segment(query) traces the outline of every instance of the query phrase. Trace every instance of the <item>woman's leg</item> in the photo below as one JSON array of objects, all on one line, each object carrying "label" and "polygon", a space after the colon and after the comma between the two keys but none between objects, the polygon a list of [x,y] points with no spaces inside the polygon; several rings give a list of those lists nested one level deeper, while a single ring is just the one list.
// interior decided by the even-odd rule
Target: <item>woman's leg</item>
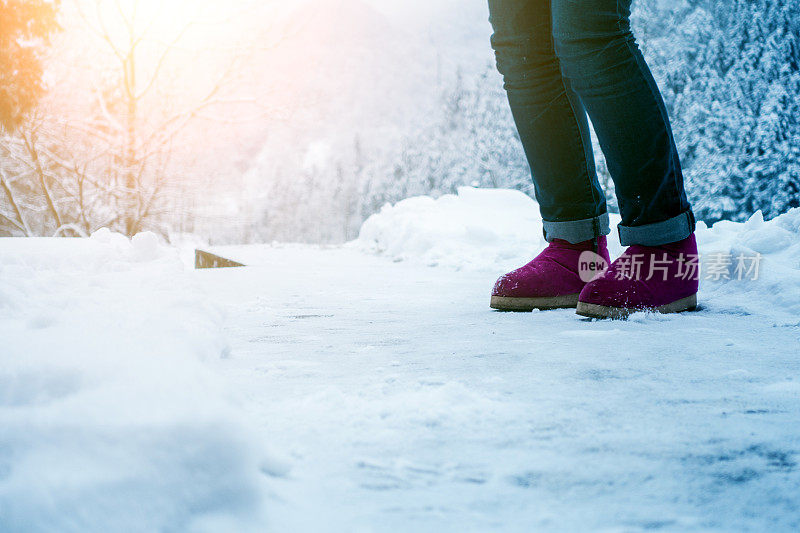
[{"label": "woman's leg", "polygon": [[597,180],[586,112],[569,82],[562,77],[561,67],[555,51],[551,13],[551,0],[488,0],[494,33],[491,41],[496,54],[498,69],[503,76],[513,115],[532,171],[537,199],[540,205],[547,240],[558,238],[574,243],[585,241],[610,232],[604,194]]},{"label": "woman's leg", "polygon": [[694,220],[684,189],[680,162],[663,99],[631,33],[629,20],[631,0],[543,0],[542,5],[552,3],[553,34],[562,72],[588,111],[607,161],[616,188],[622,219],[619,231],[622,244],[656,246],[685,239],[694,232]]}]

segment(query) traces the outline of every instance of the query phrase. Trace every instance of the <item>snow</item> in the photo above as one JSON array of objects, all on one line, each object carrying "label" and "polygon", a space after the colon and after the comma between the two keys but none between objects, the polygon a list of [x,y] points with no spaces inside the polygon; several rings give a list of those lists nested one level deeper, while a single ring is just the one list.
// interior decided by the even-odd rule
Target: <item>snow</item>
[{"label": "snow", "polygon": [[[408,198],[394,205],[386,204],[379,213],[368,218],[362,226],[358,240],[349,244],[367,252],[385,255],[396,261],[410,260],[431,266],[441,265],[459,270],[463,269],[500,271],[531,259],[531,253],[546,246],[543,236],[541,219],[536,202],[528,196],[516,190],[459,187],[457,195],[447,194],[436,199],[426,196]],[[620,217],[612,215],[615,224]],[[615,249],[620,249],[617,240]]]},{"label": "snow", "polygon": [[240,416],[232,394],[204,362],[228,353],[220,312],[203,299],[173,250],[161,245],[154,234],[138,234],[133,240],[102,230],[89,239],[0,239],[0,403],[0,531],[137,531],[198,530],[225,524],[231,527],[259,522],[267,490],[264,471],[279,471],[280,465],[263,449],[264,435]]},{"label": "snow", "polygon": [[762,257],[758,279],[754,281],[723,280],[719,283],[707,283],[701,286],[701,294],[708,305],[718,309],[738,309],[764,317],[778,325],[800,325],[800,208],[796,208],[769,221],[764,221],[761,212],[756,212],[746,223],[719,222],[709,229],[702,223],[697,233],[700,250],[707,255],[718,253],[751,256],[758,254]]},{"label": "snow", "polygon": [[478,270],[460,271],[364,256],[356,250],[268,246],[249,251],[254,266],[233,272],[202,272],[210,297],[228,308],[232,356],[219,367],[250,400],[249,414],[267,428],[277,448],[293,459],[291,474],[275,488],[285,498],[270,509],[278,531],[641,531],[655,528],[670,531],[795,530],[800,523],[797,503],[800,388],[797,327],[775,327],[755,316],[707,310],[680,316],[638,316],[626,322],[585,322],[569,310],[523,314],[490,313],[487,296],[496,274]]},{"label": "snow", "polygon": [[365,223],[358,241],[339,248],[281,244],[214,248],[213,252],[245,260],[247,268],[186,271],[174,250],[147,233],[131,240],[105,231],[86,239],[0,239],[0,531],[198,530],[203,531],[672,531],[795,531],[799,526],[800,372],[797,295],[800,288],[800,209],[766,222],[761,218],[697,228],[702,253],[763,253],[759,279],[703,282],[700,311],[678,315],[639,314],[626,321],[588,321],[567,310],[514,314],[490,312],[487,297],[498,274],[531,258],[544,245],[535,202],[514,191],[462,189],[455,195],[410,199],[386,208]]}]

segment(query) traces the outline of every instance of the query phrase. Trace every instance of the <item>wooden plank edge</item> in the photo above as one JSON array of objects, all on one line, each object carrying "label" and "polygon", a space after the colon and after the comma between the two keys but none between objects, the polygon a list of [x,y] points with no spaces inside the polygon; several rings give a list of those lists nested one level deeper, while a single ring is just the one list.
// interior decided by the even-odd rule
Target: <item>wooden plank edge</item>
[{"label": "wooden plank edge", "polygon": [[223,268],[244,267],[245,265],[236,261],[222,257],[200,249],[195,249],[195,269]]}]

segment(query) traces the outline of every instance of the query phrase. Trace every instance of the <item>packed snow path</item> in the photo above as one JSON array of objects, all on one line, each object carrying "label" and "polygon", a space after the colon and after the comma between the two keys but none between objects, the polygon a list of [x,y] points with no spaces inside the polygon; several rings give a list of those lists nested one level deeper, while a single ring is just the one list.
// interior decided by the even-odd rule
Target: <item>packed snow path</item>
[{"label": "packed snow path", "polygon": [[213,363],[243,396],[246,415],[261,424],[272,448],[286,456],[289,472],[271,481],[275,499],[267,505],[276,531],[357,531],[708,530],[791,531],[800,527],[800,330],[739,312],[710,307],[678,316],[637,315],[627,321],[588,321],[567,310],[514,314],[489,311],[488,293],[497,273],[460,272],[391,261],[346,249],[263,247],[255,267],[195,272],[209,297],[225,309],[230,355]]}]

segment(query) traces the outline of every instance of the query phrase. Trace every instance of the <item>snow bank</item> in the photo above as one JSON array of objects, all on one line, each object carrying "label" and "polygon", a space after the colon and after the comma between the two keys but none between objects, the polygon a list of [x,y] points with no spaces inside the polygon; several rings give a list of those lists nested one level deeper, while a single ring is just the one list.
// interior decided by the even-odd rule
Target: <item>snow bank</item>
[{"label": "snow bank", "polygon": [[[458,269],[505,271],[528,261],[546,245],[542,235],[541,219],[536,202],[521,192],[510,190],[464,188],[459,188],[457,195],[446,195],[439,198],[417,197],[386,206],[363,224],[359,237],[351,246],[389,257],[396,261],[414,261],[433,266],[440,265]],[[729,279],[706,279],[704,273],[701,289],[704,305],[729,312],[757,313],[771,316],[778,323],[795,323],[800,312],[800,209],[795,209],[770,221],[764,221],[759,211],[746,223],[720,222],[709,228],[700,222],[697,232],[703,268],[708,267],[710,261],[719,261],[720,254],[731,259]],[[744,256],[748,261],[760,256],[756,279],[752,273],[739,280],[735,272],[737,258]],[[616,232],[612,231],[608,241],[612,256],[621,252]],[[619,223],[619,216],[612,215],[612,227]]]},{"label": "snow bank", "polygon": [[388,256],[397,261],[413,260],[432,266],[440,265],[460,269],[504,269],[522,261],[529,261],[532,253],[546,246],[542,232],[542,223],[536,202],[521,192],[515,190],[460,187],[457,195],[444,195],[437,199],[425,196],[406,199],[393,206],[388,204],[377,214],[365,221],[358,238],[352,245],[369,252]]},{"label": "snow bank", "polygon": [[262,522],[266,472],[279,473],[280,467],[262,451],[263,436],[253,432],[239,416],[235,401],[204,361],[225,355],[227,348],[221,333],[221,315],[203,301],[174,251],[161,245],[155,234],[142,234],[130,239],[102,230],[88,239],[0,239],[0,531],[241,530]]},{"label": "snow bank", "polygon": [[412,261],[434,266],[440,265],[458,269],[481,270],[504,270],[528,261],[546,245],[542,231],[542,222],[537,203],[520,191],[504,189],[478,189],[470,187],[459,187],[457,195],[444,195],[437,199],[425,196],[410,198],[393,205],[386,204],[380,212],[367,219],[362,226],[359,236],[351,245],[365,251],[387,256],[396,261]]},{"label": "snow bank", "polygon": [[[759,210],[745,223],[736,223],[727,221],[715,223],[710,229],[703,223],[698,223],[697,238],[704,266],[720,254],[731,261],[729,279],[711,280],[703,278],[701,285],[701,294],[704,298],[704,304],[715,310],[727,312],[754,313],[770,317],[776,325],[800,324],[800,208],[796,208],[766,222]],[[757,258],[758,267],[751,273],[740,277],[735,271],[739,257],[748,259],[748,268],[753,265],[751,259]]]}]

